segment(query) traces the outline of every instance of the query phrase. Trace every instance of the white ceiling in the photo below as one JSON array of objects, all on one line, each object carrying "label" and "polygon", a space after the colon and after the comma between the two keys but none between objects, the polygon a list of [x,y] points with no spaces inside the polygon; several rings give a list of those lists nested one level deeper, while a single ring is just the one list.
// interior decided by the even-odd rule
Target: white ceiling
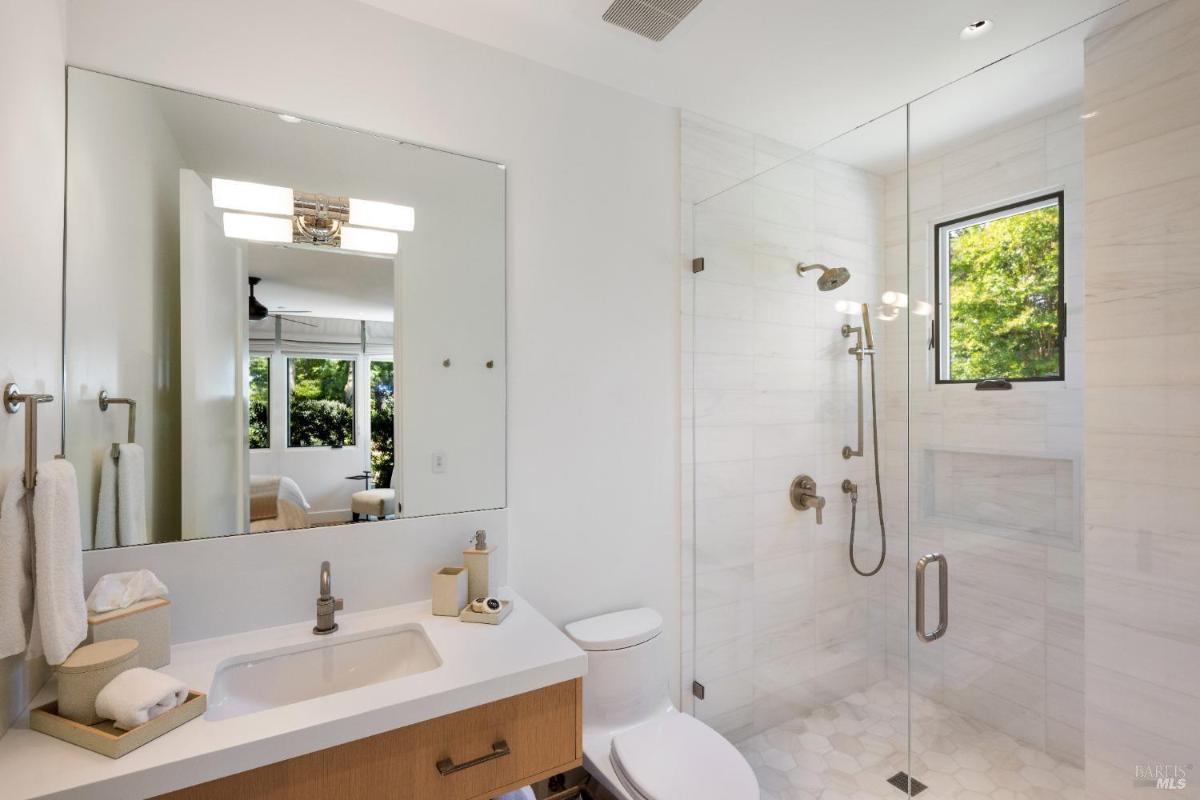
[{"label": "white ceiling", "polygon": [[255,291],[256,298],[272,311],[302,319],[306,316],[354,320],[393,321],[393,259],[354,254],[333,249],[249,243],[246,247],[248,274],[262,278]]},{"label": "white ceiling", "polygon": [[[1117,4],[1116,0],[706,0],[661,44],[644,39],[600,20],[610,0],[362,0],[370,5],[671,106],[677,106],[802,147],[813,146],[1002,57]],[[965,25],[983,17],[996,21],[994,31],[980,39],[964,43],[958,34]],[[1128,6],[1156,4],[1162,0],[1131,0]],[[1031,94],[1043,89],[1032,79],[1026,84]]]}]

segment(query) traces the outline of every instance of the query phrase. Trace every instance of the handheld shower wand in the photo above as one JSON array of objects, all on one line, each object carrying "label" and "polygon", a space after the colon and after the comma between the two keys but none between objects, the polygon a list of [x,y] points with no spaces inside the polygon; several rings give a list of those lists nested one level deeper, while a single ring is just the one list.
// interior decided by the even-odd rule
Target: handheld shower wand
[{"label": "handheld shower wand", "polygon": [[886,531],[883,508],[879,454],[874,342],[871,328],[869,306],[864,303],[861,307],[862,323],[860,327],[853,327],[847,324],[842,326],[842,335],[847,338],[852,334],[857,334],[857,344],[847,351],[857,359],[858,436],[858,450],[852,450],[848,445],[843,448],[842,454],[845,459],[863,455],[864,424],[863,413],[863,357],[870,358],[873,460],[878,514],[881,534],[881,552],[877,565],[869,571],[864,571],[857,565],[855,557],[855,541],[857,517],[858,487],[847,479],[842,484],[843,492],[851,495],[852,510],[849,555],[851,565],[856,573],[865,577],[873,576],[881,570],[886,557]]}]

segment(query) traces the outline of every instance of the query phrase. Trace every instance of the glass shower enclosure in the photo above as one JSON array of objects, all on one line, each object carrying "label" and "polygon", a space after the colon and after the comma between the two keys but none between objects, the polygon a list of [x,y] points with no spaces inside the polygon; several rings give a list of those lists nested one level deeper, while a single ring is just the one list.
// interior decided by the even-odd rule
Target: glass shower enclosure
[{"label": "glass shower enclosure", "polygon": [[[1182,63],[1187,29],[1200,35],[1200,13],[1173,1],[1136,17],[1126,6],[1103,13],[814,148],[801,149],[685,112],[682,123],[683,253],[684,707],[737,745],[754,767],[765,797],[1089,798],[1145,796],[1141,768],[1188,769],[1200,734],[1172,709],[1168,645],[1135,636],[1134,609],[1164,611],[1176,602],[1181,627],[1198,601],[1193,581],[1165,585],[1174,595],[1145,594],[1165,561],[1181,554],[1180,523],[1159,492],[1145,490],[1161,534],[1093,491],[1116,488],[1122,447],[1138,454],[1145,421],[1124,432],[1102,401],[1150,391],[1152,377],[1112,377],[1112,354],[1131,329],[1120,303],[1145,295],[1113,281],[1118,231],[1113,205],[1124,175],[1110,164],[1123,147],[1151,147],[1153,107],[1134,90],[1168,95],[1200,82]],[[1197,240],[1198,218],[1151,186],[1175,227],[1152,224],[1123,256],[1163,273],[1164,241]],[[1133,551],[1148,582],[1113,584],[1116,559]],[[1118,655],[1125,633],[1157,649],[1139,659]],[[1179,463],[1200,451],[1192,434],[1173,448]],[[1200,655],[1200,645],[1171,636],[1178,658]],[[1132,710],[1124,694],[1149,702],[1155,712]],[[1129,609],[1098,593],[1124,590]],[[1106,357],[1098,371],[1084,361],[1098,351]],[[1200,710],[1193,686],[1183,707]]]}]

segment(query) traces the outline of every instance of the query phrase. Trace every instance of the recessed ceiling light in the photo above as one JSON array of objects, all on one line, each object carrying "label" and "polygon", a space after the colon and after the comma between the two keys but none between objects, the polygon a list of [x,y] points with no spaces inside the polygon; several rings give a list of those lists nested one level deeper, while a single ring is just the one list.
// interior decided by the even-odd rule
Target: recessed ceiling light
[{"label": "recessed ceiling light", "polygon": [[970,40],[979,38],[985,35],[992,30],[994,24],[991,20],[983,19],[975,22],[963,28],[960,34],[960,38],[964,40]]},{"label": "recessed ceiling light", "polygon": [[286,114],[281,113],[277,115],[279,119],[287,123],[294,124],[302,123],[302,119],[294,115]]}]

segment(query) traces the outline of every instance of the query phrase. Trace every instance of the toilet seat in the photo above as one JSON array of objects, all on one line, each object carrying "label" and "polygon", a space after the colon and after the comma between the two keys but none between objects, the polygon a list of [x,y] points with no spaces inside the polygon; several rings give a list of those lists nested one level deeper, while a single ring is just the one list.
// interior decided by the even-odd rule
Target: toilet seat
[{"label": "toilet seat", "polygon": [[736,748],[710,727],[686,714],[674,712],[662,715],[614,737],[611,746],[611,760],[619,778],[635,800],[758,800],[759,788],[753,770]]}]

